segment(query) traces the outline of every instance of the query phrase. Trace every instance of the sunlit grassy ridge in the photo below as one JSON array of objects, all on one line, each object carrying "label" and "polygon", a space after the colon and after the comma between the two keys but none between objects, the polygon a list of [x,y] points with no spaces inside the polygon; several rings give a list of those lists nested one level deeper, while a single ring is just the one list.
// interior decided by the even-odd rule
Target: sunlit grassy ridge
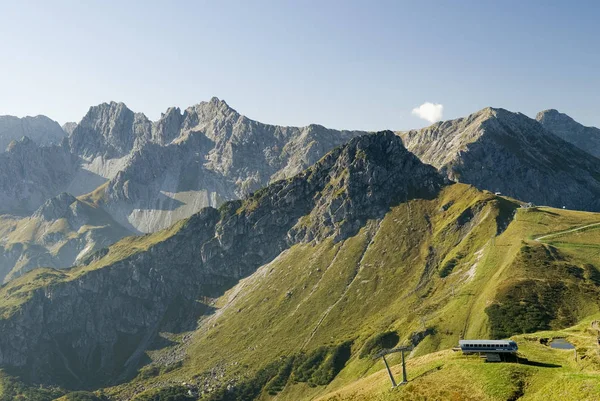
[{"label": "sunlit grassy ridge", "polygon": [[[216,302],[217,312],[203,320],[187,346],[187,357],[181,367],[155,377],[147,377],[137,380],[151,387],[161,383],[201,380],[203,374],[216,366],[225,372],[221,382],[250,380],[258,369],[280,360],[281,365],[271,370],[280,376],[286,359],[309,355],[320,347],[351,343],[351,353],[344,367],[330,384],[315,386],[298,379],[297,367],[290,370],[277,391],[267,391],[272,376],[260,380],[265,387],[258,398],[286,400],[307,399],[333,390],[380,369],[369,357],[360,357],[366,344],[381,333],[397,333],[398,343],[419,343],[411,356],[419,357],[455,346],[459,338],[489,338],[565,327],[599,311],[598,251],[588,247],[554,247],[535,237],[600,222],[599,214],[545,208],[519,209],[519,203],[461,184],[446,187],[434,200],[415,200],[395,206],[381,221],[369,221],[356,236],[335,244],[332,240],[294,246],[241,282]],[[481,382],[499,375],[494,369],[513,369],[499,366],[482,375]],[[498,395],[511,394],[510,384],[498,383]],[[126,385],[113,390],[126,395],[132,388]],[[527,373],[530,366],[517,368]],[[467,369],[464,377],[475,374]]]}]

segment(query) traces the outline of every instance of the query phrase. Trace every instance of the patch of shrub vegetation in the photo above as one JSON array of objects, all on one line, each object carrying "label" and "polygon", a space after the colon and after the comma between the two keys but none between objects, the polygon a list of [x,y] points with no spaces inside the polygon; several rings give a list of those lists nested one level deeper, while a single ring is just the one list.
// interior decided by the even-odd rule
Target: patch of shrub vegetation
[{"label": "patch of shrub vegetation", "polygon": [[281,368],[282,362],[280,360],[271,363],[257,372],[252,378],[242,381],[237,384],[233,388],[229,389],[223,387],[211,394],[207,399],[209,401],[240,401],[253,400],[257,398],[270,380],[277,376]]},{"label": "patch of shrub vegetation", "polygon": [[279,392],[282,391],[285,386],[286,385],[293,370],[295,357],[289,357],[285,358],[276,376],[266,385],[265,390],[271,395],[275,395]]},{"label": "patch of shrub vegetation", "polygon": [[149,393],[144,393],[134,398],[135,401],[195,401],[196,398],[187,394],[189,390],[185,387],[181,386],[174,386],[153,391]]},{"label": "patch of shrub vegetation", "polygon": [[[539,284],[532,280],[528,280],[512,286],[507,292],[500,295],[498,301],[485,309],[490,321],[491,333],[493,338],[506,338],[516,334],[520,334],[551,329],[550,323],[556,319],[566,287],[563,283],[559,282]],[[569,325],[571,319],[567,316],[562,324]]]},{"label": "patch of shrub vegetation", "polygon": [[211,401],[244,401],[256,399],[264,391],[271,395],[275,395],[284,389],[288,382],[305,382],[312,387],[329,384],[343,368],[351,356],[351,348],[352,342],[346,342],[338,345],[320,347],[306,354],[304,353],[282,358],[269,364],[258,371],[253,377],[238,383],[232,388],[228,389],[224,387],[212,393],[206,400]]},{"label": "patch of shrub vegetation", "polygon": [[0,401],[51,401],[64,395],[66,393],[62,390],[57,388],[46,388],[30,387],[11,377],[0,375]]},{"label": "patch of shrub vegetation", "polygon": [[296,382],[305,382],[312,387],[329,384],[342,369],[350,358],[352,342],[349,341],[335,346],[323,347],[318,348],[308,354],[302,354],[296,357],[296,362],[294,365],[292,378]]},{"label": "patch of shrub vegetation", "polygon": [[83,391],[76,391],[78,392],[73,392],[68,394],[65,396],[66,400],[67,401],[107,401],[109,400],[105,397],[100,397],[94,394],[94,393]]},{"label": "patch of shrub vegetation", "polygon": [[458,259],[454,258],[453,258],[449,260],[448,260],[441,269],[438,274],[441,278],[445,278],[446,277],[451,273],[458,263]]},{"label": "patch of shrub vegetation", "polygon": [[346,363],[350,358],[351,354],[351,343],[348,342],[329,350],[325,359],[313,373],[307,383],[312,386],[325,385],[330,383],[344,367]]},{"label": "patch of shrub vegetation", "polygon": [[308,382],[311,378],[313,374],[324,360],[327,354],[327,347],[320,347],[307,354],[301,354],[297,356],[293,371],[293,378],[295,382]]},{"label": "patch of shrub vegetation", "polygon": [[383,349],[392,348],[398,343],[400,339],[398,334],[394,331],[388,331],[373,335],[367,340],[363,346],[359,355],[360,358],[364,358],[371,357]]}]

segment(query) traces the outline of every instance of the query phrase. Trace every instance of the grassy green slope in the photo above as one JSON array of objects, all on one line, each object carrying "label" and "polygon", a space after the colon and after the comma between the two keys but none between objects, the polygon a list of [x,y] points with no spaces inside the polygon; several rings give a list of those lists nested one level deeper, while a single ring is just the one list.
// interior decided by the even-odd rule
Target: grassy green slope
[{"label": "grassy green slope", "polygon": [[[513,337],[519,344],[520,363],[486,363],[476,356],[465,356],[458,352],[446,350],[410,359],[407,363],[408,384],[391,390],[386,370],[381,370],[318,398],[319,401],[416,400],[520,400],[526,401],[559,399],[567,401],[600,399],[600,360],[598,356],[597,330],[591,328],[591,318],[574,327],[559,331],[539,332],[532,335],[520,335]],[[540,339],[548,339],[562,337],[577,346],[577,361],[573,350],[556,350],[540,343]],[[397,356],[390,358],[393,373],[397,378],[401,376],[401,367]]]},{"label": "grassy green slope", "polygon": [[[186,343],[187,355],[182,366],[156,377],[143,375],[131,384],[114,389],[115,393],[130,394],[134,386],[145,387],[188,381],[203,386],[207,379],[205,373],[217,368],[222,375],[220,382],[240,386],[260,368],[275,363],[280,374],[291,355],[298,360],[315,354],[323,346],[339,350],[342,344],[351,344],[351,353],[326,381],[318,375],[307,381],[294,367],[292,374],[285,373],[280,386],[268,385],[260,397],[265,399],[298,400],[324,394],[380,369],[367,355],[377,347],[379,333],[391,333],[392,343],[418,342],[413,358],[455,346],[459,337],[503,337],[516,333],[565,327],[599,311],[598,253],[596,248],[585,246],[559,246],[535,239],[542,235],[600,222],[599,214],[550,209],[518,209],[518,203],[460,184],[446,187],[435,200],[414,200],[393,208],[382,221],[371,221],[354,237],[336,244],[329,240],[318,243],[296,245],[240,283],[216,302],[217,312],[200,323],[200,327]],[[315,385],[319,380],[332,383],[326,385]],[[272,383],[274,379],[264,372],[267,376],[266,383]]]}]

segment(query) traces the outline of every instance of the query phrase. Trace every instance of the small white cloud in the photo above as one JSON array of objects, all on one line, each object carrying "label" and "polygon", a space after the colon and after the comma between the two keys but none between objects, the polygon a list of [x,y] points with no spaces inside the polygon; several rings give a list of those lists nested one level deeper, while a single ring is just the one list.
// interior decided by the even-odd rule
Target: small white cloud
[{"label": "small white cloud", "polygon": [[436,104],[427,102],[417,107],[412,110],[412,114],[420,118],[428,121],[431,123],[433,123],[441,120],[443,115],[443,104]]}]

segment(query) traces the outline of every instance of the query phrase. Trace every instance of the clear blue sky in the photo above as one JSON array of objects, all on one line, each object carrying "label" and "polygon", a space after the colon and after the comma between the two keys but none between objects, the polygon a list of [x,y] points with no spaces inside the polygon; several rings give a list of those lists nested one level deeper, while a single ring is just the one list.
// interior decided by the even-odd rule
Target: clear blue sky
[{"label": "clear blue sky", "polygon": [[295,125],[317,123],[336,128],[368,129],[405,129],[429,125],[410,112],[425,101],[444,104],[444,120],[465,115],[487,106],[502,107],[532,116],[541,109],[557,108],[585,124],[600,126],[600,1],[592,1],[366,1],[119,1],[0,1],[0,113],[22,116],[44,114],[61,122],[78,121],[91,105],[112,100],[120,101],[156,120],[168,106],[186,107],[216,95],[247,116],[268,123]]}]

